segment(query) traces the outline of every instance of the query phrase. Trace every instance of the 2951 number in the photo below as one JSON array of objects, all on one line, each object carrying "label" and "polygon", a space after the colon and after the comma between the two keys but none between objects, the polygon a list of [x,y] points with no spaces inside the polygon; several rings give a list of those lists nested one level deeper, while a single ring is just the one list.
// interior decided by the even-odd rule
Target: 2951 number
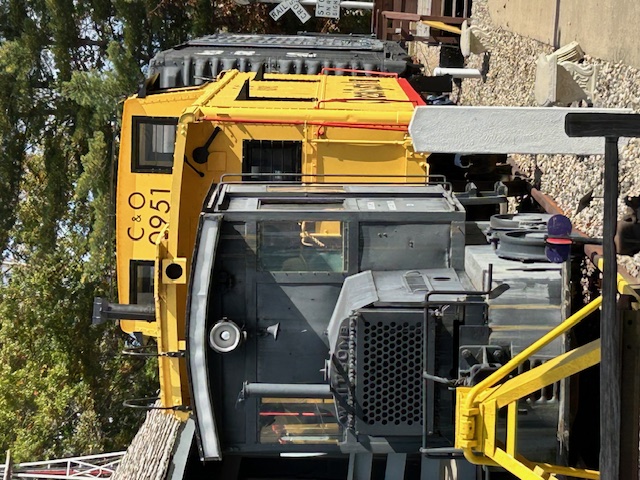
[{"label": "2951 number", "polygon": [[[148,209],[144,209],[147,204],[147,198],[142,192],[134,192],[129,195],[128,200],[128,204],[134,212],[131,219],[134,225],[127,229],[127,234],[130,239],[134,241],[142,240],[145,236],[152,245],[156,245],[157,236],[162,228],[168,223],[163,216],[167,215],[170,211],[170,204],[167,200],[154,198],[155,195],[162,195],[166,198],[170,194],[170,190],[162,189],[149,189]],[[147,225],[151,231],[146,236],[146,227],[142,226],[138,232],[135,224],[143,223],[143,217],[146,217],[145,213],[150,215],[147,221]]]}]

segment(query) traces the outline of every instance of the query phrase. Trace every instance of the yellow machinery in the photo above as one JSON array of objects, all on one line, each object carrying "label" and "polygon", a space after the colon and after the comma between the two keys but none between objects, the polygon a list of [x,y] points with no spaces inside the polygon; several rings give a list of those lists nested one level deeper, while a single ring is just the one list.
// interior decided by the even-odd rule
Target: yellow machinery
[{"label": "yellow machinery", "polygon": [[[121,304],[153,305],[154,319],[120,320],[121,329],[156,339],[159,359],[161,405],[186,420],[191,403],[185,363],[187,283],[200,212],[210,190],[226,176],[225,181],[259,180],[273,183],[329,181],[333,183],[365,181],[396,182],[410,178],[428,180],[427,156],[414,153],[407,130],[414,108],[423,101],[405,80],[392,75],[353,76],[264,74],[260,72],[244,73],[234,70],[223,72],[216,81],[199,87],[178,88],[149,95],[137,95],[125,101],[117,186],[117,263],[119,298]],[[599,362],[599,342],[591,342],[500,384],[529,355],[564,333],[601,304],[598,298],[474,387],[457,388],[455,444],[471,463],[500,466],[522,479],[547,479],[558,473],[583,478],[598,478],[598,472],[533,462],[517,454],[517,406],[520,398]],[[309,413],[278,404],[278,410],[264,412],[286,426],[287,435],[265,428],[264,439],[283,438],[296,445],[311,434],[319,443],[335,444],[335,430],[321,422],[298,425],[298,418]],[[299,225],[302,244],[325,244],[340,236],[340,227],[326,221]],[[498,416],[503,407],[507,412],[506,437],[499,439]]]},{"label": "yellow machinery", "polygon": [[[559,356],[539,366],[498,385],[506,377],[532,354],[545,346],[553,340],[564,334],[601,305],[602,296],[593,301],[519,354],[493,374],[473,387],[459,387],[456,392],[456,447],[462,449],[467,460],[474,464],[500,466],[523,480],[542,480],[557,477],[549,475],[561,474],[580,478],[595,479],[599,478],[597,471],[572,468],[531,461],[517,454],[517,417],[519,400],[532,393],[592,366],[600,361],[600,345],[598,340]],[[502,441],[498,438],[498,422],[499,410],[507,408],[506,440]]]},{"label": "yellow machinery", "polygon": [[[327,72],[341,75],[294,75],[247,73],[232,70],[221,73],[216,81],[202,86],[162,91],[146,96],[136,95],[125,102],[118,171],[116,228],[119,300],[121,304],[151,304],[155,301],[156,321],[120,320],[123,331],[156,338],[158,343],[162,405],[179,410],[189,405],[185,365],[180,353],[184,351],[186,287],[189,261],[195,239],[198,216],[208,191],[224,174],[241,172],[246,177],[277,182],[323,180],[323,175],[330,175],[333,182],[352,182],[373,177],[378,181],[397,182],[411,175],[427,180],[428,168],[424,155],[414,153],[407,131],[414,107],[424,102],[406,81],[394,74],[353,75],[349,72]],[[325,229],[309,233],[309,242],[333,233]],[[242,180],[238,176],[226,180]]]},{"label": "yellow machinery", "polygon": [[[121,329],[156,339],[159,359],[161,405],[185,421],[192,404],[187,378],[187,297],[203,293],[187,289],[200,214],[216,184],[256,180],[266,183],[267,192],[274,193],[289,181],[287,188],[300,192],[305,188],[341,188],[335,184],[376,180],[387,184],[412,179],[426,184],[430,175],[426,155],[415,153],[407,130],[415,107],[424,103],[407,81],[391,74],[333,69],[344,75],[296,75],[230,70],[222,72],[215,81],[198,87],[173,88],[135,96],[125,101],[117,186],[117,267],[120,304],[151,306],[152,315],[120,319]],[[525,480],[555,479],[557,475],[591,479],[599,478],[599,472],[556,465],[528,459],[517,453],[518,405],[520,399],[600,362],[600,344],[598,340],[556,357],[520,375],[508,378],[523,362],[600,307],[603,299],[597,298],[473,387],[457,387],[455,404],[455,446],[471,464],[500,467]],[[334,409],[334,402],[320,397],[308,403],[272,397],[263,399],[264,409],[258,414],[271,421],[260,429],[260,441],[271,443],[337,445],[338,431],[335,422],[326,422],[325,412]],[[298,222],[301,245],[329,247],[342,241],[341,222],[330,219]],[[255,246],[259,231],[247,234],[246,242]],[[275,202],[267,208],[295,209],[289,204]],[[284,276],[301,268],[271,269]],[[333,185],[299,186],[327,180]],[[619,290],[628,293],[631,287],[619,281]],[[500,413],[507,413],[504,431]],[[434,378],[447,384],[447,379],[430,376]]]},{"label": "yellow machinery", "polygon": [[[518,411],[518,402],[533,393],[600,363],[600,339],[567,352],[528,371],[504,381],[532,355],[559,337],[567,333],[582,320],[601,307],[602,299],[601,295],[528,347],[491,375],[473,387],[458,387],[456,391],[456,448],[460,448],[469,462],[480,465],[500,466],[522,480],[554,480],[558,474],[575,478],[600,479],[599,471],[548,464],[525,458],[517,453]],[[617,287],[620,293],[637,295],[626,281],[618,274]],[[502,409],[506,409],[506,431],[502,439],[500,433],[499,416]]]}]

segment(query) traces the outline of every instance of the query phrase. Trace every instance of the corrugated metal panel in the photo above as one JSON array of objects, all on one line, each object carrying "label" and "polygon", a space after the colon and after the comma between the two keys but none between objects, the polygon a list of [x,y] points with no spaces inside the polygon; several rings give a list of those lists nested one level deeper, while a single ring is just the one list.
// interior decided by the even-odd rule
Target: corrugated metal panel
[{"label": "corrugated metal panel", "polygon": [[159,89],[198,85],[213,79],[223,70],[236,69],[244,72],[257,71],[263,64],[267,73],[319,74],[322,68],[336,68],[391,72],[404,76],[414,73],[411,58],[396,42],[384,42],[373,38],[343,35],[259,35],[217,34],[196,39],[174,48],[158,53],[150,62],[149,76],[159,74]]},{"label": "corrugated metal panel", "polygon": [[345,35],[315,35],[311,34],[293,35],[239,34],[219,33],[195,39],[174,48],[178,50],[188,47],[236,47],[241,46],[245,47],[286,49],[299,48],[339,50],[383,51],[386,43],[372,37]]}]

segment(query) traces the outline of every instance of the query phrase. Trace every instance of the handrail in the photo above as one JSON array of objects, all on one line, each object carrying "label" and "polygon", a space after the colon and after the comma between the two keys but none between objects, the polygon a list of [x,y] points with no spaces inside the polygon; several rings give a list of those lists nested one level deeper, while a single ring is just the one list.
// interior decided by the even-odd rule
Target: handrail
[{"label": "handrail", "polygon": [[[484,389],[490,388],[505,377],[512,371],[523,363],[530,356],[538,350],[542,348],[577,324],[583,319],[601,306],[602,302],[602,296],[599,296],[577,312],[573,314],[560,324],[521,352],[513,358],[506,364],[471,389],[465,401],[465,408],[471,408],[476,396]],[[617,286],[620,293],[627,294],[630,286],[628,282],[623,276],[619,275],[618,278]],[[598,268],[602,269],[602,262],[599,262]]]},{"label": "handrail", "polygon": [[[580,478],[595,479],[599,478],[599,472],[530,461],[516,453],[517,411],[517,400],[532,391],[532,384],[536,389],[540,387],[533,379],[545,378],[550,384],[598,363],[600,359],[600,351],[599,340],[563,354],[521,375],[517,375],[499,386],[495,386],[532,355],[569,330],[601,306],[603,298],[599,296],[521,352],[491,375],[473,387],[457,389],[456,422],[456,447],[461,448],[464,456],[470,463],[489,466],[501,466],[519,478],[528,480],[555,479],[555,474],[566,474],[570,471],[572,476]],[[504,406],[508,408],[506,448],[498,442],[495,435],[497,411]]]},{"label": "handrail", "polygon": [[[237,173],[225,173],[221,175],[218,186],[225,184],[263,184],[271,186],[301,186],[310,187],[319,186],[326,187],[352,185],[386,185],[392,187],[399,187],[406,186],[410,187],[425,186],[442,186],[446,191],[451,192],[453,188],[452,183],[447,181],[445,175],[437,174],[379,174],[321,173],[245,173],[239,172]],[[377,182],[366,179],[392,179],[405,180],[405,182],[399,183],[387,181]],[[304,182],[296,179],[300,177],[312,178],[312,182]],[[285,180],[275,181],[269,179],[275,176],[283,177]],[[240,181],[228,181],[229,177],[240,177]],[[353,178],[354,182],[341,180],[345,178]],[[341,179],[340,183],[335,179]]]},{"label": "handrail", "polygon": [[382,97],[378,97],[349,98],[342,97],[340,98],[333,98],[321,99],[316,102],[316,106],[314,108],[318,109],[324,103],[337,103],[360,102],[366,102],[389,103],[410,103],[414,104],[414,100],[408,99],[390,99]]},{"label": "handrail", "polygon": [[493,386],[504,378],[516,368],[522,364],[533,354],[569,330],[586,317],[598,309],[602,303],[602,297],[601,295],[587,305],[569,317],[559,325],[529,346],[492,374],[473,387],[469,392],[465,400],[465,409],[472,409],[474,401],[481,391]]},{"label": "handrail", "polygon": [[384,72],[368,70],[355,69],[351,69],[335,67],[323,67],[321,70],[320,75],[324,75],[326,71],[327,72],[333,72],[356,73],[360,73],[377,76],[382,76],[389,77],[398,78],[398,73],[392,72]]},{"label": "handrail", "polygon": [[221,124],[232,123],[257,124],[280,125],[294,125],[345,128],[384,130],[407,132],[408,127],[408,123],[356,122],[330,121],[321,121],[315,120],[275,118],[273,119],[259,119],[240,117],[225,117],[214,115],[205,115],[201,120],[206,121],[217,122]]}]

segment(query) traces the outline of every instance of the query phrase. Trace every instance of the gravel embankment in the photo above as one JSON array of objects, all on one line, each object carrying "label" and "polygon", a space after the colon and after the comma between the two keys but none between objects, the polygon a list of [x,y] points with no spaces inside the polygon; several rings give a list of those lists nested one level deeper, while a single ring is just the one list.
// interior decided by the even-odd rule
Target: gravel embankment
[{"label": "gravel embankment", "polygon": [[[525,106],[535,106],[534,89],[536,61],[540,54],[550,54],[554,49],[550,46],[518,35],[492,25],[485,0],[474,0],[472,19],[474,24],[489,31],[493,38],[489,49],[487,81],[475,80],[465,80],[458,94],[459,103],[463,105]],[[577,228],[592,236],[602,236],[603,157],[599,156],[580,157],[563,155],[513,155],[523,175],[532,178],[536,167],[542,172],[541,190],[555,198],[560,206],[572,219]],[[640,112],[640,71],[622,64],[615,64],[586,56],[585,63],[598,65],[599,70],[594,107],[630,108]],[[627,146],[620,148],[620,196],[640,195],[640,139],[631,139]],[[636,277],[640,276],[640,254],[633,258],[619,257],[619,261]],[[579,199],[591,189],[595,189],[594,198],[590,207],[575,215]],[[483,70],[483,63],[488,60],[482,55],[472,55],[466,62],[467,67]],[[619,215],[625,211],[624,203],[619,201]]]}]

